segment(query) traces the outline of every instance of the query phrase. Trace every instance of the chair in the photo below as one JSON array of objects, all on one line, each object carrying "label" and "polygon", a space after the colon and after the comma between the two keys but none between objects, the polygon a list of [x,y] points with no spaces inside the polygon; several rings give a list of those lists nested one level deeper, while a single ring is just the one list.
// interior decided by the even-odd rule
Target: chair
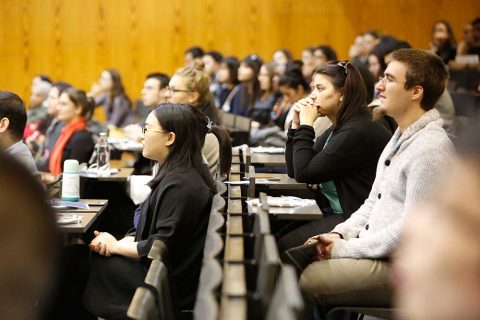
[{"label": "chair", "polygon": [[212,211],[209,218],[209,222],[207,232],[216,232],[221,228],[223,227],[225,223],[225,219],[223,215],[220,212],[216,211]]},{"label": "chair", "polygon": [[144,287],[140,287],[136,289],[136,290],[129,307],[127,311],[127,316],[135,320],[151,320],[166,319],[164,318],[160,318],[159,311],[156,304],[154,296],[150,290]]},{"label": "chair", "polygon": [[262,309],[262,316],[264,317],[268,309],[275,288],[275,284],[281,264],[277,246],[273,235],[265,235],[264,237],[260,255],[260,259],[258,263],[258,271],[256,284],[255,297],[260,300]]},{"label": "chair", "polygon": [[360,314],[359,320],[363,320],[364,315],[385,319],[393,319],[396,312],[394,309],[388,308],[376,308],[354,307],[336,307],[328,312],[327,318],[332,318],[341,312],[343,313],[347,313],[347,316],[353,314]]},{"label": "chair", "polygon": [[467,127],[479,116],[480,110],[480,98],[474,94],[469,93],[453,92],[451,95],[455,108],[455,126],[457,135],[463,131]]},{"label": "chair", "polygon": [[197,294],[197,296],[200,296],[207,292],[212,292],[218,289],[222,283],[223,271],[221,266],[218,260],[204,257],[204,259],[202,263],[202,267],[199,280],[199,284]]},{"label": "chair", "polygon": [[255,196],[255,169],[254,167],[250,165],[248,168],[248,170],[246,173],[245,178],[248,179],[249,183],[247,190],[247,197],[250,198],[254,198]]},{"label": "chair", "polygon": [[167,269],[162,261],[158,260],[153,260],[148,271],[145,279],[145,283],[153,287],[156,291],[158,299],[158,311],[160,318],[156,319],[174,319],[174,312],[172,306],[172,301]]},{"label": "chair", "polygon": [[205,292],[197,295],[197,300],[196,300],[193,312],[193,319],[200,320],[213,320],[218,318],[219,308],[218,302],[216,300],[213,294],[209,292]]},{"label": "chair", "polygon": [[204,258],[217,258],[223,250],[224,248],[224,243],[222,238],[221,237],[217,232],[213,231],[209,231],[206,236],[204,248]]},{"label": "chair", "polygon": [[225,204],[225,199],[220,196],[221,195],[215,194],[213,198],[211,208],[211,212],[217,211],[221,212],[224,208],[226,203]]},{"label": "chair", "polygon": [[284,319],[300,320],[304,318],[303,315],[305,306],[298,283],[296,273],[293,267],[289,265],[282,265],[279,279],[277,287],[274,292],[272,300],[269,306],[266,318],[267,320]]},{"label": "chair", "polygon": [[[261,249],[263,244],[264,236],[271,234],[270,223],[268,213],[269,212],[264,210],[262,205],[257,207],[257,211],[255,215],[255,219],[253,227],[253,234],[255,239],[254,242],[254,259],[259,262],[260,259]],[[262,193],[261,197],[265,197],[265,193]]]},{"label": "chair", "polygon": [[218,110],[218,115],[221,125],[225,127],[227,130],[231,130],[235,128],[235,114],[229,113],[222,110]]},{"label": "chair", "polygon": [[216,182],[217,193],[218,195],[222,195],[223,194],[227,191],[227,187],[223,182],[219,181]]},{"label": "chair", "polygon": [[149,259],[156,260],[163,260],[168,254],[168,250],[164,242],[160,240],[155,240],[149,252],[148,257]]}]

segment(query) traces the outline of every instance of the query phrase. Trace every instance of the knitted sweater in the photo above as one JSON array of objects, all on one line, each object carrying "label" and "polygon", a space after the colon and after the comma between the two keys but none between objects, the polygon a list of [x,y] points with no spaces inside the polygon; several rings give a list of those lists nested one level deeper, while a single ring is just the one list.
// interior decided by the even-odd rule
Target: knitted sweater
[{"label": "knitted sweater", "polygon": [[342,234],[344,240],[336,240],[332,247],[331,258],[379,258],[386,257],[396,248],[404,221],[412,207],[428,200],[432,195],[432,191],[442,171],[452,159],[454,148],[442,126],[442,121],[437,110],[433,109],[427,112],[403,132],[398,129],[381,154],[377,167],[375,180],[368,198],[360,208],[346,221],[336,226],[333,231]]}]

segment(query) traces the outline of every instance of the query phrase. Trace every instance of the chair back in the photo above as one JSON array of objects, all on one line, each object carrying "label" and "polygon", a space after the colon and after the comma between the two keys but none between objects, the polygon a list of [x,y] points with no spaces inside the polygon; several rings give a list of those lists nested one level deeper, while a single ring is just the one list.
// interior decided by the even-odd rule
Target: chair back
[{"label": "chair back", "polygon": [[298,283],[297,275],[293,267],[289,265],[282,265],[281,271],[277,287],[275,291],[271,302],[269,306],[266,319],[268,320],[283,319],[304,319],[303,314],[305,306]]},{"label": "chair back", "polygon": [[174,313],[172,303],[171,294],[168,277],[168,273],[167,269],[162,261],[158,260],[153,260],[148,271],[145,279],[145,283],[153,287],[156,291],[158,302],[157,300],[159,314],[162,319],[170,319],[174,317]]},{"label": "chair back", "polygon": [[157,307],[153,293],[148,288],[142,287],[136,288],[136,290],[129,307],[127,311],[127,316],[132,319],[137,320],[150,320],[167,319],[165,318],[160,318],[159,311]]}]

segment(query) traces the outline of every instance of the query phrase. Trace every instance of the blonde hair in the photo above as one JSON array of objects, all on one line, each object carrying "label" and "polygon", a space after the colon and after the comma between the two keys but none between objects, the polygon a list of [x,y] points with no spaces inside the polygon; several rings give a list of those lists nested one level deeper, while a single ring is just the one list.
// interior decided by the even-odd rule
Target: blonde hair
[{"label": "blonde hair", "polygon": [[193,67],[185,67],[178,70],[175,75],[179,76],[185,79],[188,90],[199,93],[199,98],[195,104],[198,105],[203,103],[207,101],[210,102],[214,100],[210,92],[210,79],[207,73],[206,74],[204,63],[201,61],[195,61]]}]

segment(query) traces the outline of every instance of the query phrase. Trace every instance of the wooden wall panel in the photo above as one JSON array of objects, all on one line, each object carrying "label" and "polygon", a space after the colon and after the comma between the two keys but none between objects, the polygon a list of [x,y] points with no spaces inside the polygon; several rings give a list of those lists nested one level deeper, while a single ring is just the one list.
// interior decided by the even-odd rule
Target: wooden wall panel
[{"label": "wooden wall panel", "polygon": [[304,47],[314,44],[329,43],[337,50],[340,58],[347,58],[348,49],[357,33],[370,29],[378,29],[384,32],[409,41],[415,47],[427,48],[432,24],[437,19],[449,19],[459,39],[465,23],[480,15],[480,2],[476,0],[438,1],[400,0],[241,0],[20,0],[0,0],[0,89],[15,91],[28,101],[31,80],[34,75],[41,73],[49,74],[52,78],[65,80],[88,91],[103,68],[116,67],[123,76],[127,91],[133,99],[138,97],[146,73],[157,70],[171,73],[183,64],[183,51],[191,45],[199,45],[208,50],[216,49],[227,55],[236,55],[241,58],[250,53],[258,53],[267,61],[276,48],[289,48],[297,58]]}]

